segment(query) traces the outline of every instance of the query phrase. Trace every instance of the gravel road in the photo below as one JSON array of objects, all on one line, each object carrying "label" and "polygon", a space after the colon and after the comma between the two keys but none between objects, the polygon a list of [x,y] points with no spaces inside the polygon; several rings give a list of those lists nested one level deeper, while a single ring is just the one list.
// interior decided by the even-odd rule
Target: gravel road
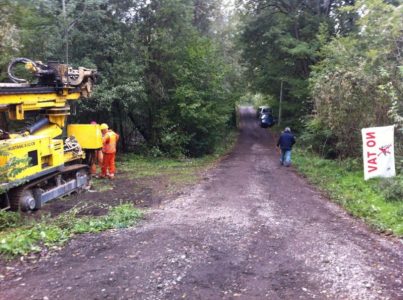
[{"label": "gravel road", "polygon": [[63,250],[36,263],[19,269],[0,282],[0,299],[242,299],[403,299],[403,245],[401,240],[372,233],[362,222],[351,217],[340,208],[328,200],[296,173],[294,169],[280,166],[274,147],[275,142],[269,131],[259,128],[252,108],[244,107],[241,111],[240,134],[236,147],[216,168],[208,172],[200,183],[175,200],[163,203],[159,208],[149,210],[144,221],[134,228],[80,236],[71,241]]}]

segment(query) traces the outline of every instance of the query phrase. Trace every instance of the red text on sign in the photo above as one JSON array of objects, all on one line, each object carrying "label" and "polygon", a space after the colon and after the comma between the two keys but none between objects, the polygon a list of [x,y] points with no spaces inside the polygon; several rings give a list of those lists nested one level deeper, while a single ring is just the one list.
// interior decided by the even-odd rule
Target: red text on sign
[{"label": "red text on sign", "polygon": [[[367,161],[368,171],[369,173],[373,172],[377,170],[377,154],[369,151],[367,151]],[[367,147],[372,148],[376,146],[376,139],[375,132],[367,132],[366,135],[366,143]]]}]

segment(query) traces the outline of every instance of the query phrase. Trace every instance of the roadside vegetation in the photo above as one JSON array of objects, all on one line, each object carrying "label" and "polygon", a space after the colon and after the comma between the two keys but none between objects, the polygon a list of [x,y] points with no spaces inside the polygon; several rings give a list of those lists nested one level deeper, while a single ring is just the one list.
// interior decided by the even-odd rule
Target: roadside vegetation
[{"label": "roadside vegetation", "polygon": [[44,217],[40,220],[25,218],[22,214],[11,212],[0,212],[0,223],[2,226],[0,229],[0,254],[6,258],[10,258],[31,253],[39,252],[46,248],[50,249],[59,247],[75,235],[89,232],[93,233],[115,228],[125,228],[133,225],[141,218],[142,213],[132,205],[128,204],[122,204],[111,208],[108,214],[100,217],[78,216],[80,209],[76,208],[69,210],[55,218],[48,217]]},{"label": "roadside vegetation", "polygon": [[195,183],[198,179],[201,171],[205,170],[214,164],[217,160],[228,152],[235,144],[237,137],[237,133],[235,130],[228,133],[217,146],[215,152],[212,154],[197,158],[182,157],[176,158],[172,158],[164,156],[147,156],[135,154],[123,154],[118,159],[119,169],[125,172],[129,178],[136,179],[141,179],[161,177],[167,178],[170,184],[176,187],[183,184]]},{"label": "roadside vegetation", "polygon": [[329,197],[342,206],[353,215],[363,219],[375,229],[388,234],[392,233],[398,236],[403,236],[403,177],[402,175],[389,179],[372,179],[364,182],[361,160],[357,159],[339,160],[332,160],[321,158],[317,155],[309,152],[300,150],[295,152],[293,159],[298,170],[308,178],[308,180],[327,193]]}]

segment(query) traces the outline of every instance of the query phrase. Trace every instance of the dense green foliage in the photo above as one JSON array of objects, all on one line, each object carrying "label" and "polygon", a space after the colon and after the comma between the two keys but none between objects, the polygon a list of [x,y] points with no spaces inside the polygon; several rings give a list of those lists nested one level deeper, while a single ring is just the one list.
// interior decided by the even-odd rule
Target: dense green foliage
[{"label": "dense green foliage", "polygon": [[403,225],[402,221],[403,215],[403,178],[401,175],[393,179],[373,179],[369,181],[363,181],[363,174],[360,162],[354,159],[343,160],[328,160],[320,158],[308,152],[297,151],[294,156],[294,160],[297,167],[301,172],[307,176],[309,180],[327,192],[331,198],[344,207],[352,214],[363,219],[374,227],[379,230],[392,232],[399,236],[403,236]]},{"label": "dense green foliage", "polygon": [[315,105],[317,122],[321,123],[324,128],[331,131],[332,137],[331,145],[339,156],[356,156],[360,154],[361,128],[394,124],[398,125],[396,138],[398,154],[403,155],[403,136],[399,131],[403,125],[403,73],[399,69],[403,64],[403,58],[401,54],[403,43],[402,29],[403,5],[397,7],[386,4],[380,0],[360,1],[351,9],[365,12],[357,22],[357,31],[353,32],[349,36],[335,38],[322,48],[321,53],[323,59],[314,67],[314,71],[311,77],[312,89],[312,96]]},{"label": "dense green foliage", "polygon": [[222,16],[221,1],[175,0],[132,1],[100,0],[83,1],[77,0],[52,1],[46,0],[23,0],[7,1],[0,6],[2,14],[0,25],[0,66],[2,79],[9,57],[23,56],[45,61],[51,58],[68,62],[76,66],[97,67],[100,77],[94,98],[80,104],[74,121],[87,122],[94,120],[107,123],[122,136],[120,142],[123,150],[131,151],[142,142],[155,153],[167,154],[173,156],[190,155],[197,156],[212,152],[220,139],[226,134],[233,124],[232,116],[236,97],[233,86],[237,76],[224,54],[229,48],[221,46],[223,26],[216,25]]}]

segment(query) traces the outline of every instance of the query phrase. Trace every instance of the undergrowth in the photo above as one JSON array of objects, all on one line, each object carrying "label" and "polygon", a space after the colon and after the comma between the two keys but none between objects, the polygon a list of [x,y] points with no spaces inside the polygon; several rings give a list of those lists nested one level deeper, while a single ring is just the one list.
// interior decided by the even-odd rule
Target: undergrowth
[{"label": "undergrowth", "polygon": [[15,212],[0,211],[0,231],[4,229],[9,228],[20,226],[24,223],[24,221],[20,214]]},{"label": "undergrowth", "polygon": [[169,178],[173,185],[188,184],[194,183],[198,179],[197,171],[205,169],[230,150],[231,150],[235,143],[237,138],[237,133],[234,131],[227,136],[217,148],[214,154],[208,155],[198,158],[173,158],[145,156],[133,154],[128,154],[119,156],[117,164],[119,169],[127,174],[129,178],[136,179],[151,177],[165,176]]},{"label": "undergrowth", "polygon": [[399,236],[403,236],[403,176],[400,175],[392,179],[372,179],[368,181],[364,181],[362,168],[362,164],[360,160],[329,160],[323,159],[309,152],[295,151],[294,160],[296,167],[312,182],[328,193],[332,199],[343,206],[352,214],[363,219],[372,226],[381,231],[390,231]]},{"label": "undergrowth", "polygon": [[18,214],[8,212],[4,214],[9,221],[9,226],[0,232],[0,254],[7,258],[11,258],[20,255],[25,255],[29,253],[41,251],[42,248],[47,247],[60,246],[73,236],[77,234],[98,232],[115,228],[125,228],[133,225],[141,218],[142,213],[131,204],[124,204],[110,208],[108,215],[97,217],[89,217],[91,216],[77,217],[81,209],[76,207],[62,214],[55,218],[45,217],[38,221],[25,221],[25,225],[15,228],[13,228],[21,224],[21,217],[17,217]]}]

